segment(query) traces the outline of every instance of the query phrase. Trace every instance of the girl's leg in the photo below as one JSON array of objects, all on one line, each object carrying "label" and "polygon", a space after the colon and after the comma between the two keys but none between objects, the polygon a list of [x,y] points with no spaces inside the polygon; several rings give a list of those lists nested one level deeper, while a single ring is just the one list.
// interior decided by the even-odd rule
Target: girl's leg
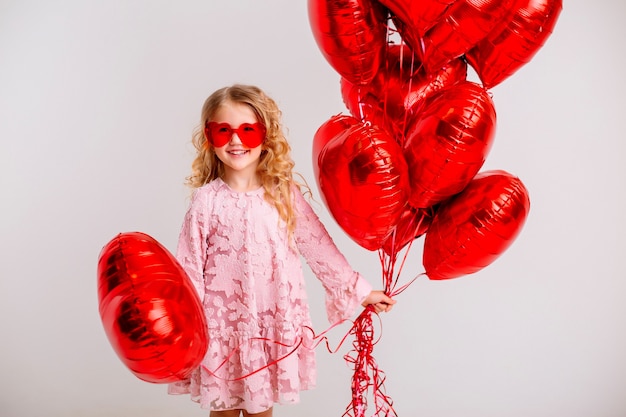
[{"label": "girl's leg", "polygon": [[240,415],[241,410],[228,410],[224,411],[211,411],[209,417],[239,417]]},{"label": "girl's leg", "polygon": [[264,411],[260,413],[256,413],[252,414],[247,412],[244,410],[243,411],[243,416],[246,417],[272,417],[273,415],[273,408],[269,408],[269,409]]}]

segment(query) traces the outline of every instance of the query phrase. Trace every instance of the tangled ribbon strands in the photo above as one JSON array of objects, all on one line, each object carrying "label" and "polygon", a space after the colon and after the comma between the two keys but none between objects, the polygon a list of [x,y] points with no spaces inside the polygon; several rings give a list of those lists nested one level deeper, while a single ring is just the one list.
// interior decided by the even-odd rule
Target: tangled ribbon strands
[{"label": "tangled ribbon strands", "polygon": [[[386,391],[384,384],[386,378],[385,374],[379,367],[374,357],[374,347],[382,335],[382,323],[380,323],[381,333],[376,339],[373,322],[373,314],[378,315],[375,311],[373,306],[368,305],[355,321],[348,334],[354,337],[353,349],[343,356],[348,365],[352,367],[353,372],[351,388],[352,392],[352,400],[343,416],[363,417],[368,407],[367,399],[370,388],[374,403],[374,415],[388,417],[397,415],[393,407],[393,401]],[[393,297],[404,291],[418,278],[425,274],[420,274],[398,288],[399,278],[413,240],[409,242],[396,274],[395,269],[398,258],[398,253],[395,249],[395,230],[391,240],[392,251],[390,255],[383,249],[378,250],[383,271],[382,275],[385,293]],[[425,217],[418,217],[411,220],[405,228],[405,233],[416,236],[423,230]]]},{"label": "tangled ribbon strands", "polygon": [[372,315],[376,313],[370,304],[357,318],[349,333],[354,336],[353,349],[344,356],[346,362],[353,365],[352,388],[352,399],[343,416],[358,417],[363,417],[368,407],[367,394],[371,387],[374,401],[375,415],[392,416],[397,416],[391,399],[385,392],[384,382],[386,378],[384,372],[380,370],[373,354],[374,346],[380,338],[375,339]]}]

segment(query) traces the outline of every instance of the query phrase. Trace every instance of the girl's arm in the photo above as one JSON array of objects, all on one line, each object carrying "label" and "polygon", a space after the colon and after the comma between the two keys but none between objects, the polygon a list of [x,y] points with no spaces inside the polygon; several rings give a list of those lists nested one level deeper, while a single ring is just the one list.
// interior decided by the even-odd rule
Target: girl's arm
[{"label": "girl's arm", "polygon": [[388,311],[395,302],[381,291],[372,291],[371,285],[358,273],[353,270],[342,253],[338,249],[326,229],[300,191],[294,186],[293,191],[295,209],[297,213],[296,228],[294,235],[298,249],[316,276],[322,283],[325,289],[326,297],[326,308],[329,321],[335,323],[344,319],[350,318],[360,304],[366,305],[373,304],[377,311]]}]

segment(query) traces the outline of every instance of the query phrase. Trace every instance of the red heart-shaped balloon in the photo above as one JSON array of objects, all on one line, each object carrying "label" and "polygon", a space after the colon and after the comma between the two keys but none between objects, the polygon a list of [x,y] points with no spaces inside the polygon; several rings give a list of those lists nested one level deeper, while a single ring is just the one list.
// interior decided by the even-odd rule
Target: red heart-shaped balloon
[{"label": "red heart-shaped balloon", "polygon": [[467,76],[467,63],[461,59],[454,60],[432,75],[428,75],[418,59],[409,49],[406,45],[389,44],[386,57],[375,77],[369,85],[356,85],[343,78],[341,80],[341,93],[343,100],[351,115],[358,119],[368,121],[384,129],[402,145],[406,131],[406,123],[413,118],[413,109],[417,108],[423,100],[437,90],[465,81]]},{"label": "red heart-shaped balloon", "polygon": [[426,275],[431,279],[438,280],[454,278],[479,271],[493,262],[509,247],[521,231],[530,209],[530,202],[527,190],[519,178],[500,170],[480,172],[461,193],[442,203],[439,207],[425,237],[423,260]]},{"label": "red heart-shaped balloon", "polygon": [[332,0],[308,0],[308,16],[314,38],[319,48],[329,64],[343,77],[355,84],[366,84],[372,80],[382,61],[387,42],[386,11],[377,1],[369,0],[343,0],[339,2]]},{"label": "red heart-shaped balloon", "polygon": [[531,60],[543,45],[551,34],[562,9],[562,0],[518,0],[513,11],[482,40],[467,52],[466,57],[479,76],[483,85],[487,88],[493,87],[512,75],[521,67]]},{"label": "red heart-shaped balloon", "polygon": [[208,348],[208,333],[206,319],[199,299],[193,285],[176,259],[155,239],[144,233],[131,232],[119,234],[104,246],[100,254],[98,264],[98,295],[101,320],[110,343],[121,360],[135,376],[146,381],[156,383],[168,383],[188,378],[192,371],[198,367]]},{"label": "red heart-shaped balloon", "polygon": [[463,190],[481,168],[491,147],[495,135],[496,119],[495,107],[487,91],[481,85],[467,81],[435,92],[416,113],[416,118],[409,128],[404,147],[404,155],[409,168],[410,190],[409,203],[414,207],[425,208],[438,203]]},{"label": "red heart-shaped balloon", "polygon": [[436,24],[420,37],[409,30],[405,32],[400,32],[402,37],[419,54],[428,72],[432,73],[453,59],[460,57],[490,33],[512,8],[516,0],[457,0],[450,6]]},{"label": "red heart-shaped balloon", "polygon": [[[334,116],[319,128],[315,135],[314,143],[325,143],[316,161],[319,173],[317,177],[319,187],[326,205],[339,225],[356,243],[369,250],[377,250],[391,233],[406,203],[408,190],[407,175],[407,166],[398,143],[388,134],[378,127],[353,119],[353,124],[342,132],[337,132],[336,125],[346,123],[345,116]],[[321,137],[329,133],[334,134],[333,138]]]}]

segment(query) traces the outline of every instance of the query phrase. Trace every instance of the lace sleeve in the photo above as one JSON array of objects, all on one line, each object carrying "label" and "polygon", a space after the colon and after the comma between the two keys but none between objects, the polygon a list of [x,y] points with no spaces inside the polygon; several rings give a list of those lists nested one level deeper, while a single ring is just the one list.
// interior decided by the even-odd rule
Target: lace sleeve
[{"label": "lace sleeve", "polygon": [[329,321],[335,323],[351,317],[362,302],[372,290],[371,285],[357,272],[353,270],[342,253],[338,249],[326,229],[300,191],[294,186],[293,191],[295,209],[297,213],[295,240],[298,249],[315,275],[321,282],[325,290],[326,298],[326,309]]},{"label": "lace sleeve", "polygon": [[195,193],[191,204],[185,216],[181,231],[179,237],[176,257],[192,282],[201,302],[202,302],[205,293],[204,272],[204,267],[207,250],[207,242],[205,229],[207,209],[205,199]]}]

